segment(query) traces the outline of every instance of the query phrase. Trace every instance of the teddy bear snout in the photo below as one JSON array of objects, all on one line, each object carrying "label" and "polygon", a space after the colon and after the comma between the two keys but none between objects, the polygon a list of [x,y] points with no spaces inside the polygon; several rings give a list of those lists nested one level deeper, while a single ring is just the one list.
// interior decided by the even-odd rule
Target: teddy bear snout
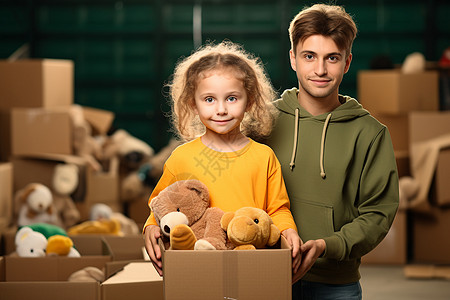
[{"label": "teddy bear snout", "polygon": [[186,215],[180,212],[171,212],[167,214],[160,220],[160,227],[162,231],[165,236],[170,236],[170,230],[176,226],[182,224],[189,225],[188,219]]},{"label": "teddy bear snout", "polygon": [[243,243],[248,243],[253,241],[257,239],[260,230],[258,225],[254,221],[253,219],[246,217],[235,217],[235,218],[230,225],[230,228],[233,233],[234,237],[237,239],[236,242]]}]

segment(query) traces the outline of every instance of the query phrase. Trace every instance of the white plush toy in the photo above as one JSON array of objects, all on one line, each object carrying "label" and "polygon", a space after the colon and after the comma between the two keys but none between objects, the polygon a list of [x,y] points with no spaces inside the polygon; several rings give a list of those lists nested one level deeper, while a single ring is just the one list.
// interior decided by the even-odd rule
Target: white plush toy
[{"label": "white plush toy", "polygon": [[15,237],[16,251],[18,256],[25,257],[42,257],[46,256],[47,239],[45,237],[42,233],[33,230],[29,227],[23,227],[17,232]]},{"label": "white plush toy", "polygon": [[62,222],[57,212],[53,202],[53,196],[51,190],[45,185],[37,183],[32,183],[27,185],[24,189],[19,191],[16,195],[16,203],[20,208],[18,216],[17,224],[19,227],[29,225],[36,223],[44,223],[53,224],[58,226],[62,226]]}]

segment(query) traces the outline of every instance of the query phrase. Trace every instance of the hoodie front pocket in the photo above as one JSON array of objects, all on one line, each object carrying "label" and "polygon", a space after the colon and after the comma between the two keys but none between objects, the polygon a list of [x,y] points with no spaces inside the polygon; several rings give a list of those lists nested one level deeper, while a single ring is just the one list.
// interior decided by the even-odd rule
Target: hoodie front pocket
[{"label": "hoodie front pocket", "polygon": [[295,201],[296,210],[295,219],[299,232],[300,236],[305,243],[308,240],[313,240],[323,238],[331,235],[334,233],[333,216],[333,209],[331,206],[327,206],[320,204],[302,201]]}]

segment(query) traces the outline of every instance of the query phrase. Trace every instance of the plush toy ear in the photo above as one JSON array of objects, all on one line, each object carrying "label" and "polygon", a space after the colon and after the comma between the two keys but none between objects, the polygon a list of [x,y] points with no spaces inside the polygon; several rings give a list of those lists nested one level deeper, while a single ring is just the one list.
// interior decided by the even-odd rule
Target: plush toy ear
[{"label": "plush toy ear", "polygon": [[234,212],[226,212],[222,217],[220,223],[222,229],[226,231],[227,231],[228,226],[230,222],[234,217]]},{"label": "plush toy ear", "polygon": [[280,231],[276,225],[272,224],[271,225],[270,230],[270,234],[269,239],[267,243],[268,246],[272,246],[276,244],[276,243],[280,237],[281,234]]},{"label": "plush toy ear", "polygon": [[200,198],[206,201],[209,201],[209,192],[207,188],[204,184],[197,180],[186,180],[186,186],[189,190],[193,190],[194,191],[198,194]]}]

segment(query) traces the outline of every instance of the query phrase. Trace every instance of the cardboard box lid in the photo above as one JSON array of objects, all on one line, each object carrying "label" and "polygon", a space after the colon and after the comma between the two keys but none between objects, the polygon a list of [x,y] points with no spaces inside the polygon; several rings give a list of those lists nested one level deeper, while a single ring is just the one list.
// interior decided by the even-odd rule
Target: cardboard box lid
[{"label": "cardboard box lid", "polygon": [[95,108],[82,106],[84,117],[89,124],[93,127],[96,133],[104,135],[108,132],[111,127],[113,121],[115,116],[113,112]]}]

